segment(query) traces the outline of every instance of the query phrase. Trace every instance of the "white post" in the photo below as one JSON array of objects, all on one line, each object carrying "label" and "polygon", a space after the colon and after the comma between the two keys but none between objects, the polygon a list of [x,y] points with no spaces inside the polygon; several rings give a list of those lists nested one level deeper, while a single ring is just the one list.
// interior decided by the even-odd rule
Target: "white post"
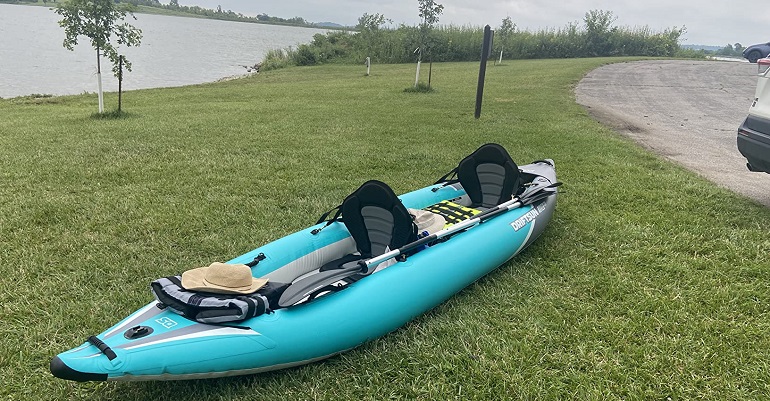
[{"label": "white post", "polygon": [[418,85],[420,72],[421,61],[419,59],[417,63],[416,75],[415,84],[414,83],[415,89]]},{"label": "white post", "polygon": [[501,50],[499,59],[499,63],[497,64],[502,64],[503,51]]},{"label": "white post", "polygon": [[366,59],[366,63],[367,69],[366,76],[369,76],[370,74],[370,57],[367,57]]},{"label": "white post", "polygon": [[98,101],[99,113],[104,113],[104,105],[101,74],[100,63],[100,51],[97,46],[97,70],[98,92]]},{"label": "white post", "polygon": [[103,95],[102,82],[101,73],[97,71],[98,89],[98,93],[99,113],[103,113],[104,111],[104,102]]},{"label": "white post", "polygon": [[420,71],[422,54],[422,49],[423,48],[419,47],[413,52],[418,55],[418,59],[416,73],[416,77],[414,87],[416,88],[418,87]]}]

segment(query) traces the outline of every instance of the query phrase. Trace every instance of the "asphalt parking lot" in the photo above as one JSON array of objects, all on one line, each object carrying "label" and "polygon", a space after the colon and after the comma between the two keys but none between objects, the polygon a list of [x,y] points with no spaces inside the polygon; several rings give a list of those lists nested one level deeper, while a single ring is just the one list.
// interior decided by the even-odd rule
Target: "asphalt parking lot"
[{"label": "asphalt parking lot", "polygon": [[611,64],[595,69],[582,79],[576,89],[576,98],[595,118],[653,151],[701,175],[715,183],[770,207],[770,174],[749,172],[746,168],[746,161],[737,149],[736,140],[737,129],[746,116],[754,96],[757,79],[757,65],[741,62],[662,60]]}]

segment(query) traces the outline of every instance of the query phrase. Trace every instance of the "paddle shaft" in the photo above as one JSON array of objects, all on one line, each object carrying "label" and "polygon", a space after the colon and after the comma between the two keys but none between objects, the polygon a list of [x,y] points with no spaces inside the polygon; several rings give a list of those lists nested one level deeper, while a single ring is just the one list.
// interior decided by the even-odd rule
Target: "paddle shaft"
[{"label": "paddle shaft", "polygon": [[518,198],[514,198],[495,207],[487,210],[473,217],[460,222],[423,238],[381,255],[370,259],[365,262],[368,270],[389,259],[396,257],[421,246],[454,233],[467,229],[488,219],[499,214],[522,206],[522,202]]}]

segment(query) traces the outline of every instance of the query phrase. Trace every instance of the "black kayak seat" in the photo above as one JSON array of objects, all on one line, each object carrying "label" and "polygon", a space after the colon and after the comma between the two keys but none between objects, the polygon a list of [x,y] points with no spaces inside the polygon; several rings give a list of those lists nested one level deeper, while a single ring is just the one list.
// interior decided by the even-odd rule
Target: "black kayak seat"
[{"label": "black kayak seat", "polygon": [[381,255],[390,250],[396,249],[417,239],[416,226],[406,208],[391,188],[386,184],[377,180],[371,180],[366,182],[350,195],[346,197],[341,206],[342,220],[355,242],[358,254],[351,254],[325,264],[320,271],[326,271],[352,265],[362,260]]},{"label": "black kayak seat", "polygon": [[371,180],[361,185],[358,189],[345,198],[341,206],[342,221],[355,242],[358,253],[349,254],[325,264],[320,268],[318,273],[303,278],[292,283],[283,294],[278,304],[282,307],[290,306],[300,301],[317,289],[352,276],[372,273],[362,269],[359,262],[401,247],[417,239],[417,229],[410,214],[391,188],[381,181]]},{"label": "black kayak seat", "polygon": [[342,216],[343,222],[356,243],[358,251],[365,257],[377,256],[386,252],[386,248],[395,249],[416,240],[416,227],[410,214],[391,188],[385,183],[375,180],[369,180],[345,199],[342,204]]},{"label": "black kayak seat", "polygon": [[491,208],[511,199],[513,195],[517,193],[521,184],[521,180],[519,168],[504,148],[496,143],[488,143],[479,148],[460,162],[457,169],[457,176],[461,185],[465,190],[471,201],[470,207],[485,209]]}]

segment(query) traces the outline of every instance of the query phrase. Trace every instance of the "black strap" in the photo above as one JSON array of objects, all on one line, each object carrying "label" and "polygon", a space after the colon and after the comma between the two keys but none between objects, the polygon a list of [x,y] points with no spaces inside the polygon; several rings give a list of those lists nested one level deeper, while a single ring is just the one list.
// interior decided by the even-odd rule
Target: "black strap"
[{"label": "black strap", "polygon": [[265,253],[260,253],[250,262],[245,264],[250,267],[254,267],[261,261],[267,258],[266,257],[264,254]]},{"label": "black strap", "polygon": [[333,220],[337,217],[339,216],[341,207],[342,206],[341,204],[323,213],[316,223],[317,224],[319,224],[325,221],[326,221],[327,218],[332,212],[337,211],[332,219]]},{"label": "black strap", "polygon": [[[327,222],[323,227],[312,230],[310,234],[316,235],[322,230],[327,227],[334,222],[339,220],[340,216],[342,212],[342,203],[326,212],[320,217],[316,224],[319,224],[325,221]],[[335,212],[331,219],[327,220],[328,217],[332,212]]]},{"label": "black strap", "polygon": [[456,182],[458,181],[454,179],[458,176],[457,175],[458,168],[456,167],[450,171],[440,178],[433,185],[443,183],[449,184],[451,182]]}]

